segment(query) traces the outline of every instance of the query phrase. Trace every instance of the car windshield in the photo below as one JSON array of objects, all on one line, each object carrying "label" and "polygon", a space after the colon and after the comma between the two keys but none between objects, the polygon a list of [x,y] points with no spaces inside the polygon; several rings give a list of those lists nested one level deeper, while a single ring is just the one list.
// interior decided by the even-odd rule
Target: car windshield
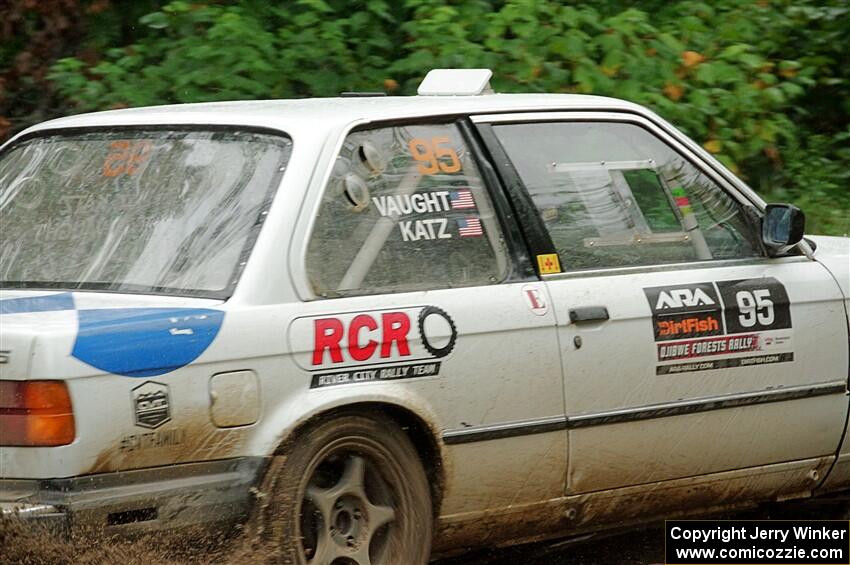
[{"label": "car windshield", "polygon": [[5,288],[58,288],[196,295],[221,297],[228,296],[246,259],[291,151],[291,140],[280,135],[243,131],[217,131],[138,129],[111,130],[75,132],[35,137],[12,146],[0,154],[0,285]]}]

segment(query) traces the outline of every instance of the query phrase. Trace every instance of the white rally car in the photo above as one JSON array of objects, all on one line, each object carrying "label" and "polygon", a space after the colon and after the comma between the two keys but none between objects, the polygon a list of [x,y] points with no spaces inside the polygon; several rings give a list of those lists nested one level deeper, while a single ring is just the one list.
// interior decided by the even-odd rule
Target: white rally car
[{"label": "white rally car", "polygon": [[420,564],[433,552],[570,535],[697,511],[817,495],[850,488],[850,439],[846,440],[850,239],[803,236],[803,214],[791,205],[768,205],[707,153],[648,109],[618,100],[587,95],[493,95],[485,70],[432,70],[414,97],[366,97],[183,105],[113,111],[58,119],[26,130],[0,149],[0,505],[4,514],[121,532],[250,519],[292,560],[299,563]]}]

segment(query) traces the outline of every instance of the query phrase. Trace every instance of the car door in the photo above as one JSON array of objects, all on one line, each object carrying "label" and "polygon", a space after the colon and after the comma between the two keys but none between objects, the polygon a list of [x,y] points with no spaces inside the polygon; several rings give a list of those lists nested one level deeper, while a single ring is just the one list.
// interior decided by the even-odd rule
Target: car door
[{"label": "car door", "polygon": [[305,267],[308,286],[301,291],[309,297],[289,329],[297,368],[310,373],[311,395],[346,393],[350,401],[395,398],[437,419],[432,423],[445,442],[447,483],[441,512],[447,517],[480,510],[551,499],[562,493],[566,463],[562,381],[555,318],[544,286],[532,269],[516,226],[500,220],[500,213],[508,209],[504,194],[495,190],[485,162],[477,157],[463,122],[419,123],[385,123],[363,126],[345,136],[323,189],[306,247]]},{"label": "car door", "polygon": [[[838,286],[822,265],[800,254],[768,259],[760,246],[753,205],[691,151],[644,117],[607,114],[569,114],[480,117],[478,126],[498,162],[506,163],[502,173],[526,188],[515,200],[535,222],[527,230],[556,310],[564,375],[569,447],[567,493],[583,493],[744,469],[762,468],[748,486],[780,497],[813,488],[825,473],[843,432],[846,413],[847,329]],[[766,480],[770,471],[783,473],[780,482]]]}]

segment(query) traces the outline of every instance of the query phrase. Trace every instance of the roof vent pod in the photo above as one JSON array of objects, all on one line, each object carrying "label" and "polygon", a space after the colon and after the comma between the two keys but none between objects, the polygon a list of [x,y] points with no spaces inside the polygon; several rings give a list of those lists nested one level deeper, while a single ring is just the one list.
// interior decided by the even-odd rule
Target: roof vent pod
[{"label": "roof vent pod", "polygon": [[493,73],[488,69],[432,69],[418,86],[418,94],[422,96],[471,96],[485,94],[493,94],[489,81]]}]

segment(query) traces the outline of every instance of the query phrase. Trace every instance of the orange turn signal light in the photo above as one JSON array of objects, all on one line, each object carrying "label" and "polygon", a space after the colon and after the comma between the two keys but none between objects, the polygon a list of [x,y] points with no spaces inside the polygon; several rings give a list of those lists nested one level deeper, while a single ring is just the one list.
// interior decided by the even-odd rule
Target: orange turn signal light
[{"label": "orange turn signal light", "polygon": [[69,391],[64,381],[50,380],[20,381],[0,380],[0,446],[57,446],[70,444],[75,439],[75,424]]}]

